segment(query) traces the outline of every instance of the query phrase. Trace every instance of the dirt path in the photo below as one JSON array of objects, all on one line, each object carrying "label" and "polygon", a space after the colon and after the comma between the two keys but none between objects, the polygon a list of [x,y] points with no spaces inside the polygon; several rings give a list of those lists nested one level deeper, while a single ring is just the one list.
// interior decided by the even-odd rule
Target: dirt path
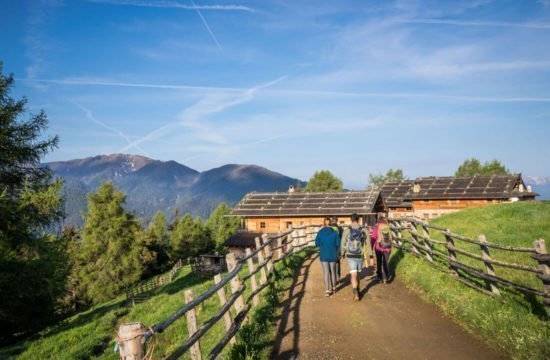
[{"label": "dirt path", "polygon": [[[321,267],[316,254],[305,262],[289,290],[278,326],[278,333],[273,358],[280,359],[476,359],[501,359],[505,356],[495,352],[468,334],[461,328],[443,315],[440,310],[433,305],[426,303],[397,280],[388,285],[369,283],[373,270],[364,271],[360,287],[362,294],[361,302],[353,302],[351,288],[349,284],[349,275],[345,278],[337,293],[329,298],[325,298]],[[342,275],[347,274],[347,261],[342,260]]]}]

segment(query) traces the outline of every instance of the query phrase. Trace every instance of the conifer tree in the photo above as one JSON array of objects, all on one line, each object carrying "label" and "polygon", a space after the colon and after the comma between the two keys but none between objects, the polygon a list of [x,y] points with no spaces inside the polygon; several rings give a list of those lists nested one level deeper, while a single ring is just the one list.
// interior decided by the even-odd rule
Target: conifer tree
[{"label": "conifer tree", "polygon": [[15,100],[9,95],[14,83],[13,76],[3,76],[0,61],[0,343],[16,333],[23,333],[36,329],[53,317],[58,300],[64,291],[67,272],[67,258],[64,243],[49,233],[49,228],[61,219],[61,201],[60,194],[62,183],[58,181],[53,182],[50,169],[40,166],[40,160],[51,150],[57,146],[58,138],[43,136],[47,123],[47,118],[44,112],[32,115],[26,120],[21,118],[28,115],[26,98]]},{"label": "conifer tree", "polygon": [[479,160],[475,158],[467,159],[458,167],[455,173],[455,176],[463,176],[486,175],[504,175],[509,174],[509,169],[498,160],[487,161],[482,164]]},{"label": "conifer tree", "polygon": [[196,256],[211,251],[214,247],[208,230],[204,225],[200,217],[194,220],[190,214],[186,213],[177,224],[175,228],[171,233],[170,238],[171,247],[170,256],[172,260],[183,259]]},{"label": "conifer tree", "polygon": [[209,230],[217,252],[222,254],[226,253],[227,249],[223,245],[230,235],[234,234],[239,229],[241,220],[240,217],[227,217],[231,212],[231,208],[224,203],[221,203],[211,215],[205,225]]},{"label": "conifer tree", "polygon": [[144,245],[150,253],[152,261],[148,262],[144,274],[145,277],[159,273],[167,269],[170,265],[168,256],[169,244],[169,236],[167,219],[162,211],[158,211],[153,217],[148,227],[148,231],[144,233]]},{"label": "conifer tree", "polygon": [[88,194],[88,211],[84,214],[85,224],[82,233],[80,255],[84,263],[79,272],[79,282],[86,301],[95,304],[111,299],[120,293],[122,289],[131,285],[140,279],[142,272],[142,263],[141,259],[143,247],[138,238],[141,228],[135,217],[124,209],[125,195],[110,182],[103,182],[95,193]]},{"label": "conifer tree", "polygon": [[314,174],[309,180],[304,190],[307,192],[335,192],[343,190],[343,184],[342,180],[337,177],[327,170],[322,170],[314,173]]}]

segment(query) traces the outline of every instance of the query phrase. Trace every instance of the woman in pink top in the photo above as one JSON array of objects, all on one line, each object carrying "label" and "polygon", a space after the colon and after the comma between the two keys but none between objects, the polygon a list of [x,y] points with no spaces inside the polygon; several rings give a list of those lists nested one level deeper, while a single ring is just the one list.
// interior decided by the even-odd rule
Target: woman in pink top
[{"label": "woman in pink top", "polygon": [[382,281],[385,285],[390,278],[388,262],[391,251],[391,247],[384,247],[380,242],[380,237],[379,230],[382,224],[384,224],[383,228],[387,228],[387,223],[385,219],[385,215],[381,214],[379,216],[379,221],[374,228],[371,237],[371,243],[374,243],[374,248],[376,256],[377,262],[377,280]]}]

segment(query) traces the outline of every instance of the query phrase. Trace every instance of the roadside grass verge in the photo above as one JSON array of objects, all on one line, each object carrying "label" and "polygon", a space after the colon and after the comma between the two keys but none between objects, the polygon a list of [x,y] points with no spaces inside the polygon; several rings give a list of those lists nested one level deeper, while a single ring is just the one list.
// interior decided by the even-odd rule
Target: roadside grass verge
[{"label": "roadside grass verge", "polygon": [[264,290],[259,306],[251,310],[250,321],[241,328],[237,336],[237,344],[231,348],[228,359],[266,359],[270,358],[276,336],[275,331],[275,321],[278,314],[281,310],[281,297],[288,287],[291,285],[296,273],[303,263],[307,256],[311,254],[311,249],[305,249],[290,256],[286,259],[276,265],[271,284]]},{"label": "roadside grass verge", "polygon": [[[43,358],[68,359],[118,359],[119,354],[114,352],[116,334],[120,324],[130,322],[142,322],[147,327],[164,320],[185,304],[183,290],[192,288],[196,296],[214,286],[213,279],[204,279],[192,273],[189,266],[185,266],[176,273],[174,281],[149,292],[150,298],[134,307],[125,305],[125,297],[121,296],[113,300],[96,306],[54,325],[27,339],[13,345],[0,349],[0,359],[39,359]],[[293,276],[293,269],[300,265],[305,257],[303,250],[276,265],[271,285],[262,292],[260,305],[249,313],[251,321],[242,327],[237,336],[237,342],[233,350],[229,344],[219,357],[237,359],[246,358],[257,359],[269,357],[274,335],[272,324],[281,291],[287,279]],[[154,358],[163,358],[188,339],[187,321],[183,316],[162,333],[154,336]],[[200,339],[201,350],[204,358],[221,339],[226,330],[222,319]],[[196,308],[199,327],[220,309],[219,298],[215,295]],[[250,294],[250,282],[248,280],[245,298]],[[249,270],[244,266],[241,277]],[[148,346],[153,345],[149,339]],[[236,312],[232,309],[233,317]]]},{"label": "roadside grass verge", "polygon": [[[392,256],[391,263],[397,275],[404,283],[418,291],[424,299],[440,306],[444,313],[452,318],[469,332],[515,359],[550,359],[550,324],[547,313],[537,297],[526,295],[501,287],[501,298],[490,297],[464,285],[448,275],[429,266],[422,260],[401,251],[397,251]],[[513,246],[532,247],[534,240],[542,238],[550,245],[550,202],[523,203],[502,204],[468,209],[431,220],[431,224],[451,229],[454,233],[474,238],[483,233],[489,242]],[[538,289],[542,289],[542,283],[532,274],[495,266],[496,274],[518,283]],[[527,255],[490,249],[492,258],[509,262],[533,266],[538,264]],[[461,255],[457,255],[459,261],[482,270],[484,266],[482,262]],[[479,246],[456,241],[457,247],[481,255]],[[433,232],[433,238],[442,240],[442,237]],[[440,246],[439,250],[446,253],[446,249]]]}]

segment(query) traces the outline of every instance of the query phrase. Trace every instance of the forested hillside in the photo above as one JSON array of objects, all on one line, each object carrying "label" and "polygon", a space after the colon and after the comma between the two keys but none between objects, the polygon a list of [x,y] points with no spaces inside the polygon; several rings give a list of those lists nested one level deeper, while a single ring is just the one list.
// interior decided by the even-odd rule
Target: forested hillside
[{"label": "forested hillside", "polygon": [[127,208],[135,214],[142,223],[148,223],[156,211],[162,211],[170,217],[177,208],[182,213],[188,212],[193,215],[205,218],[222,202],[232,206],[247,193],[253,191],[286,191],[290,185],[296,185],[297,180],[255,165],[236,165],[232,164],[209,170],[201,173],[174,161],[160,161],[137,155],[113,154],[61,162],[55,162],[44,164],[52,170],[54,174],[64,180],[65,210],[65,225],[75,225],[79,227],[83,224],[82,213],[86,206],[86,193],[93,191],[103,180],[110,180],[127,195]]}]

